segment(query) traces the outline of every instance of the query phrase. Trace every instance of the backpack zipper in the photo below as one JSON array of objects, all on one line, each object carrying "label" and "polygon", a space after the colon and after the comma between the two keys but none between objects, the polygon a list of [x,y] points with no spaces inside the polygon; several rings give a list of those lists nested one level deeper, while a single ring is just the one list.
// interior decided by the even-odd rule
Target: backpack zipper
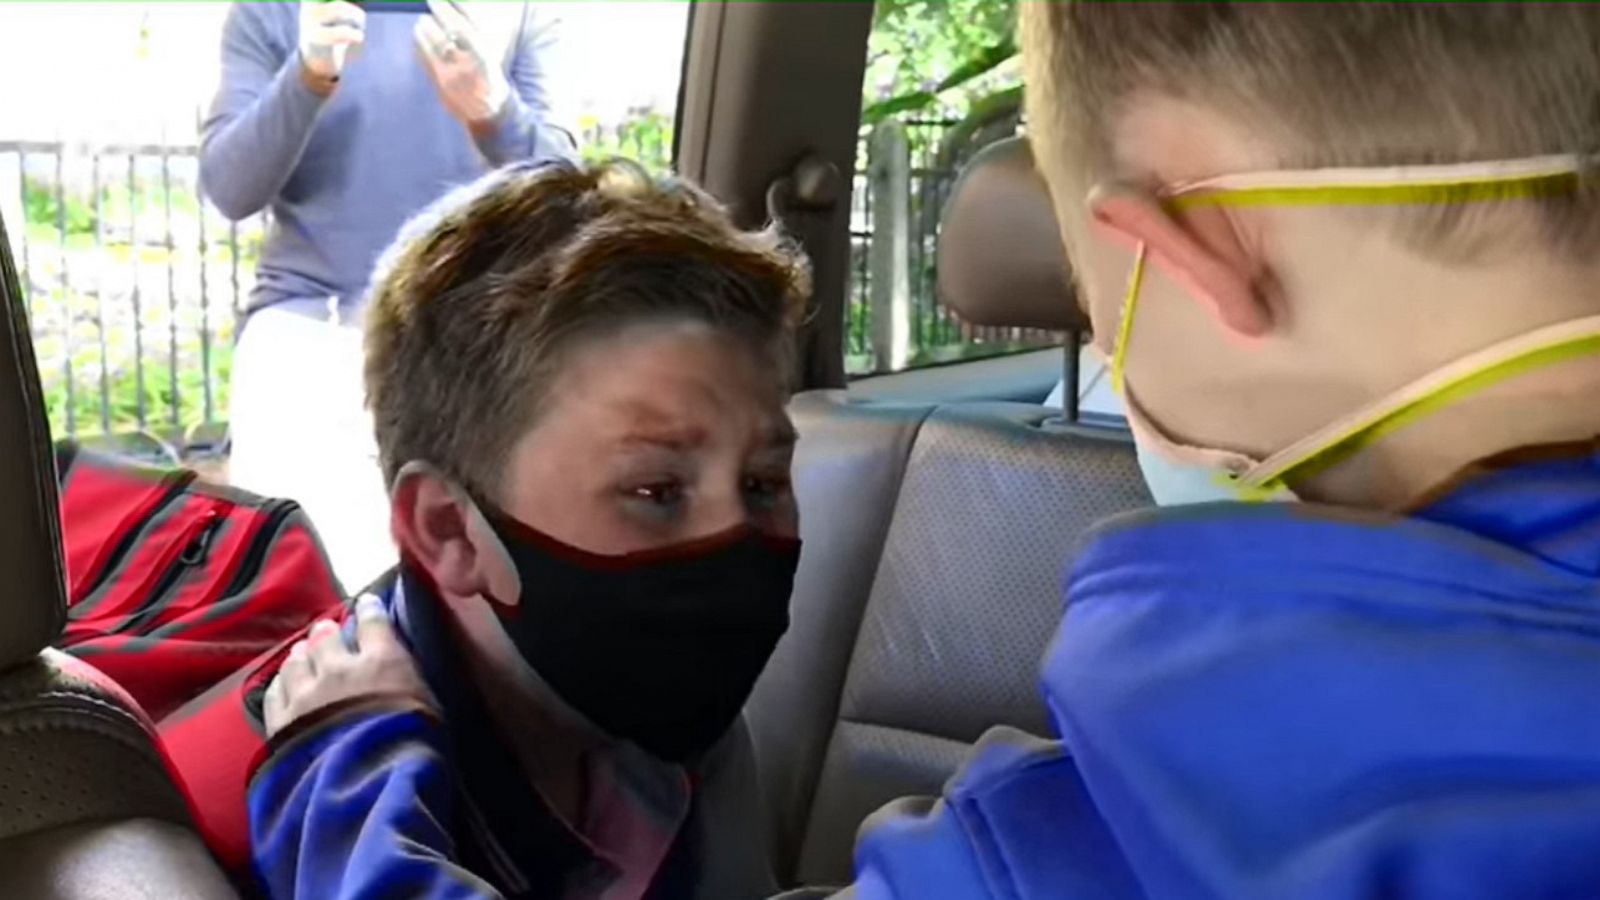
[{"label": "backpack zipper", "polygon": [[178,554],[166,567],[144,595],[141,609],[115,629],[115,633],[125,633],[136,628],[152,617],[159,614],[165,607],[162,599],[188,570],[204,564],[209,553],[210,544],[225,517],[215,508],[208,508],[199,521],[188,530],[183,540],[183,546]]},{"label": "backpack zipper", "polygon": [[[179,555],[163,571],[160,577],[146,594],[143,608],[113,632],[121,634],[137,628],[163,612],[167,605],[160,601],[188,570],[205,562],[209,553],[210,543],[224,517],[212,509],[202,527],[192,533]],[[281,532],[283,523],[291,513],[299,508],[296,502],[288,500],[273,500],[258,508],[264,518],[260,527],[250,539],[234,575],[223,589],[212,594],[207,602],[213,603],[234,595],[256,577],[274,540]]]}]

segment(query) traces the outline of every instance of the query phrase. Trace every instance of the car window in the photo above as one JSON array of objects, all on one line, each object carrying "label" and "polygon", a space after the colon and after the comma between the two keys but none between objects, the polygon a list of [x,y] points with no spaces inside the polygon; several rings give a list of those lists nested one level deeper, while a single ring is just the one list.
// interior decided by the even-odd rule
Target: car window
[{"label": "car window", "polygon": [[[200,190],[198,159],[202,124],[218,88],[220,51],[230,4],[102,4],[0,4],[0,140],[0,202],[24,284],[53,435],[114,443],[135,452],[164,447],[196,453],[221,444],[230,420],[235,342],[258,281],[271,209],[232,221]],[[584,159],[624,155],[658,171],[668,168],[688,12],[688,2],[571,3],[531,3],[537,28],[556,22],[558,38],[538,44],[553,111],[575,135],[578,152]],[[503,19],[522,4],[466,2],[486,19]],[[386,165],[367,158],[350,165]]]},{"label": "car window", "polygon": [[963,323],[937,301],[935,248],[940,214],[962,165],[985,145],[1022,131],[1021,74],[1014,34],[1016,0],[878,0],[869,44],[851,222],[852,264],[845,323],[846,371],[853,375],[889,372],[1059,344],[1053,334],[1018,329],[982,328]]}]

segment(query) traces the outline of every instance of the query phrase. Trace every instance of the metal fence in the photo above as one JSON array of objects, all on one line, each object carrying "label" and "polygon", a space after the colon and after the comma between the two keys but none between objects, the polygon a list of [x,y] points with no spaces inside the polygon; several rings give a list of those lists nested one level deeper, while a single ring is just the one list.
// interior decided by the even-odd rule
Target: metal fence
[{"label": "metal fence", "polygon": [[0,190],[16,258],[26,297],[52,427],[59,436],[143,431],[177,443],[197,428],[223,420],[235,321],[251,285],[264,224],[259,217],[239,224],[227,221],[199,197],[197,152],[193,146],[154,145],[77,148],[58,143],[0,142]]},{"label": "metal fence", "polygon": [[[252,286],[266,223],[264,216],[231,223],[203,199],[198,186],[198,152],[193,143],[81,148],[53,142],[0,142],[0,210],[4,210],[24,287],[52,427],[58,436],[90,437],[142,433],[182,447],[200,435],[216,435],[226,420],[234,333]],[[872,177],[879,165],[864,134],[852,203],[852,276],[846,316],[847,368],[855,375],[1048,344],[1055,336],[1011,329],[974,328],[959,321],[937,302],[935,246],[938,216],[956,176],[944,139],[954,121],[905,122],[905,177],[898,182]],[[626,155],[656,167],[667,166],[671,143],[671,119],[647,115],[625,125],[582,135],[587,156]],[[896,211],[903,299],[898,308],[883,305],[884,283],[874,284],[873,259],[884,260],[886,245],[873,246],[886,224],[884,208]],[[895,323],[905,348],[889,354],[877,338]]]}]

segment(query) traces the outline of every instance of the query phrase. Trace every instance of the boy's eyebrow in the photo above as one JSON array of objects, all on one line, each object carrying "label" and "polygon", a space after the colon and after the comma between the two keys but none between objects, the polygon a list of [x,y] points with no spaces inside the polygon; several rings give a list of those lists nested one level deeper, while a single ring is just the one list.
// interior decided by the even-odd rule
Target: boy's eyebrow
[{"label": "boy's eyebrow", "polygon": [[674,450],[687,450],[701,445],[706,439],[705,429],[694,427],[653,426],[648,423],[641,423],[633,426],[619,436],[618,442],[625,445],[636,444],[647,444]]},{"label": "boy's eyebrow", "polygon": [[617,415],[617,425],[608,437],[620,446],[646,444],[677,450],[691,449],[703,443],[707,436],[704,429],[684,424],[680,417],[674,416],[647,400],[627,398],[605,404]]},{"label": "boy's eyebrow", "polygon": [[[648,444],[674,450],[687,450],[701,445],[707,436],[705,430],[697,427],[651,427],[647,425],[636,425],[619,436],[618,442],[625,445],[634,444]],[[798,439],[797,432],[791,424],[784,422],[764,427],[760,446],[764,450],[785,450],[794,447]]]},{"label": "boy's eyebrow", "polygon": [[[680,420],[647,402],[627,401],[613,407],[628,417],[628,425],[614,436],[618,445],[650,445],[677,451],[686,451],[702,445],[709,437],[707,429],[694,425],[682,424]],[[795,447],[799,435],[786,413],[770,417],[761,427],[760,446],[762,450],[785,450]]]}]

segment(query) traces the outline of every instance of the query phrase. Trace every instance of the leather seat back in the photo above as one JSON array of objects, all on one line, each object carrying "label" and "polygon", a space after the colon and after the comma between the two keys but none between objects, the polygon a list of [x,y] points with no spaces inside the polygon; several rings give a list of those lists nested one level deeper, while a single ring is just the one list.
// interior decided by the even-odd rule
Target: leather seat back
[{"label": "leather seat back", "polygon": [[800,437],[792,470],[804,544],[791,603],[791,625],[754,689],[746,711],[771,820],[774,864],[781,882],[792,883],[800,847],[808,828],[812,798],[838,714],[845,677],[882,553],[912,446],[931,405],[857,405],[836,394],[820,393],[798,396],[789,410]]},{"label": "leather seat back", "polygon": [[157,749],[152,724],[125,693],[89,665],[47,648],[59,635],[66,616],[66,604],[53,457],[25,308],[3,226],[0,222],[0,572],[6,573],[0,588],[0,896],[42,898],[234,897],[234,893],[188,827],[187,810]]},{"label": "leather seat back", "polygon": [[[1040,405],[972,402],[912,405],[852,402],[846,393],[801,395],[790,408],[801,437],[793,472],[805,545],[792,604],[792,627],[757,686],[747,711],[773,821],[780,878],[791,884],[841,884],[850,880],[852,844],[861,821],[880,806],[901,796],[937,794],[983,731],[1000,724],[1046,735],[1051,729],[1038,686],[1038,666],[1061,618],[1060,576],[1086,530],[1098,520],[1150,503],[1126,429],[1063,423],[1057,410]],[[1074,301],[1055,219],[1024,140],[1002,142],[976,156],[954,191],[941,230],[938,261],[941,298],[969,322],[1081,332],[1086,325]]]},{"label": "leather seat back", "polygon": [[779,836],[781,872],[793,884],[847,883],[856,828],[872,811],[900,796],[936,794],[984,730],[1001,723],[1044,735],[1051,730],[1038,689],[1038,667],[1061,614],[1060,572],[1093,522],[1149,503],[1126,434],[1065,425],[1040,405],[971,403],[932,407],[859,406],[836,394],[799,397],[791,410],[802,436],[795,470],[805,548],[793,608],[794,625],[753,696],[748,714]]},{"label": "leather seat back", "polygon": [[1057,429],[1038,407],[965,405],[938,408],[925,421],[912,452],[849,665],[838,717],[823,766],[797,871],[805,883],[834,883],[846,876],[856,828],[871,812],[900,796],[936,794],[983,732],[1000,723],[1043,736],[1052,732],[1039,689],[1038,667],[1062,615],[1060,574],[1086,530],[1096,521],[1149,503],[1128,447],[1115,436]]}]

